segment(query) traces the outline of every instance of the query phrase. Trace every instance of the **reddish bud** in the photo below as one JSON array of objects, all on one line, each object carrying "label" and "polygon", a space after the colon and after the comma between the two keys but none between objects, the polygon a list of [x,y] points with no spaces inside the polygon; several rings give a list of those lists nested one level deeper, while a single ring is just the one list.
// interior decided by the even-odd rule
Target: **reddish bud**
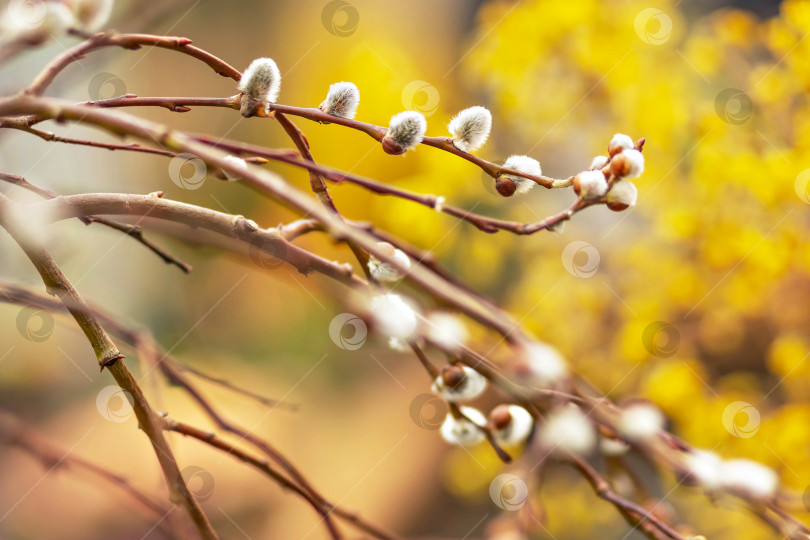
[{"label": "reddish bud", "polygon": [[515,181],[511,178],[507,176],[499,176],[495,181],[495,186],[498,193],[505,197],[511,197],[515,192],[517,187]]}]

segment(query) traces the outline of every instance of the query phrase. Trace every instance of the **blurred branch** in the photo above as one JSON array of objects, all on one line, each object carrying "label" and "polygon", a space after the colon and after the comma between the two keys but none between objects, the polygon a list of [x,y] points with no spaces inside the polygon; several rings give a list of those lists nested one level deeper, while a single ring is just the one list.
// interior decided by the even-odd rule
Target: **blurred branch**
[{"label": "blurred branch", "polygon": [[570,455],[569,459],[571,464],[579,471],[588,482],[599,497],[613,504],[631,525],[639,530],[652,540],[668,539],[677,540],[688,540],[666,524],[660,519],[645,510],[641,507],[617,494],[611,487],[609,482],[605,479],[586,461],[578,456]]},{"label": "blurred branch", "polygon": [[366,522],[356,514],[331,504],[321,498],[314,497],[311,493],[292,482],[269,465],[267,461],[258,459],[218,437],[213,433],[203,431],[170,418],[166,418],[166,429],[179,433],[185,436],[190,437],[224,452],[228,455],[255,468],[271,478],[283,488],[291,490],[304,499],[325,519],[332,514],[350,523],[362,531],[382,540],[393,540],[398,538]]},{"label": "blurred branch", "polygon": [[160,420],[147,401],[135,379],[122,360],[123,356],[96,318],[88,309],[78,292],[58,267],[50,256],[25,229],[23,217],[19,212],[19,206],[0,193],[0,224],[12,237],[26,254],[41,276],[47,290],[61,299],[92,345],[100,367],[107,367],[120,387],[131,395],[134,401],[133,406],[139,425],[151,442],[167,483],[172,501],[183,505],[202,538],[207,539],[219,538],[185,483],[171,449],[163,435]]},{"label": "blurred branch", "polygon": [[158,36],[143,34],[122,34],[111,33],[95,35],[83,42],[69,49],[51,61],[24,91],[25,94],[36,96],[42,95],[59,73],[72,63],[84,58],[86,54],[107,47],[119,47],[130,50],[136,50],[146,46],[161,48],[176,51],[193,57],[209,66],[218,74],[238,80],[241,76],[240,72],[233,68],[223,60],[203,50],[191,45],[192,40],[182,37]]},{"label": "blurred branch", "polygon": [[145,507],[155,513],[160,520],[156,525],[170,537],[179,538],[173,530],[165,526],[162,522],[162,518],[168,514],[170,510],[162,506],[136,487],[125,477],[110,471],[90,461],[51,446],[32,430],[28,428],[24,422],[7,410],[0,409],[0,441],[16,446],[38,459],[44,467],[53,468],[68,468],[73,467],[86,470],[99,479],[115,486]]},{"label": "blurred branch", "polygon": [[[95,216],[80,216],[79,219],[87,225],[94,223],[98,223],[119,231],[136,240],[158,256],[165,262],[176,266],[186,273],[190,272],[192,267],[156,245],[144,237],[140,226],[120,223],[108,219]],[[20,176],[0,172],[0,180],[19,186],[32,192],[46,199],[52,199],[58,196],[56,194],[48,190],[36,187],[24,178]]]},{"label": "blurred branch", "polygon": [[[289,474],[290,478],[284,477],[284,488],[292,484],[296,486],[296,493],[306,493],[306,498],[317,503],[316,509],[320,512],[333,538],[338,538],[339,534],[332,521],[331,514],[335,513],[345,519],[354,520],[366,530],[380,530],[362,521],[350,512],[343,510],[339,512],[319,493],[289,459],[267,442],[254,434],[225,419],[208,399],[181,373],[182,368],[178,366],[178,361],[158,349],[151,335],[129,328],[118,322],[115,318],[85,304],[79,304],[70,300],[60,303],[35,292],[16,286],[0,283],[0,301],[15,303],[48,310],[61,311],[66,308],[70,310],[81,311],[100,320],[125,342],[134,347],[158,368],[170,384],[180,386],[201,408],[219,428],[231,433],[253,446],[277,463]],[[214,434],[205,433],[206,441],[218,440]],[[238,456],[247,455],[229,444],[228,448],[234,448]],[[163,419],[157,418],[162,427],[168,427]],[[379,533],[384,538],[390,536],[384,533]],[[198,429],[195,433],[204,433]]]},{"label": "blurred branch", "polygon": [[112,193],[96,193],[62,196],[39,203],[32,203],[33,209],[54,220],[93,215],[136,215],[168,220],[187,225],[193,228],[203,228],[241,241],[256,249],[291,264],[302,274],[317,272],[349,286],[356,287],[365,283],[354,275],[350,266],[338,264],[308,252],[288,242],[277,229],[260,229],[255,223],[240,216],[227,214],[201,207],[160,198],[153,195],[135,195]]}]

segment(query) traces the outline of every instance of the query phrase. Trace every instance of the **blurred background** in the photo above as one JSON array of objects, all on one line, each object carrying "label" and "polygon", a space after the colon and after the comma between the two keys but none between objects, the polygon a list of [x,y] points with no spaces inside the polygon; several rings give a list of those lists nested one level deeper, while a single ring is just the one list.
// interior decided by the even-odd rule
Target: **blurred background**
[{"label": "blurred background", "polygon": [[[810,252],[803,243],[810,230],[810,118],[806,93],[810,83],[810,2],[634,1],[630,0],[414,1],[327,0],[206,2],[116,3],[111,29],[185,36],[242,70],[260,55],[275,58],[284,76],[279,103],[317,107],[332,82],[353,81],[362,92],[358,119],[386,126],[391,115],[408,108],[424,112],[430,135],[442,135],[455,112],[478,103],[493,110],[491,140],[478,154],[498,163],[513,153],[535,156],[547,175],[564,178],[586,168],[617,131],[647,140],[637,208],[619,214],[598,206],[575,216],[560,234],[488,235],[450,217],[397,199],[376,197],[347,184],[330,187],[337,206],[348,218],[369,221],[432,253],[455,274],[505,307],[535,335],[559,348],[583,378],[613,400],[648,397],[667,414],[672,431],[696,446],[760,461],[778,470],[800,517],[810,518],[800,498],[810,484],[810,309]],[[480,538],[502,512],[488,496],[489,482],[504,469],[486,445],[468,452],[446,447],[435,430],[419,427],[409,408],[430,385],[419,363],[371,336],[358,350],[344,350],[329,338],[330,321],[346,309],[333,298],[333,285],[282,266],[269,272],[220,251],[173,239],[147,220],[151,238],[195,267],[188,276],[165,264],[131,240],[106,229],[65,221],[50,228],[49,247],[83,296],[155,336],[159,343],[188,364],[263,394],[299,405],[297,411],[268,407],[204,382],[198,383],[229,417],[265,436],[294,461],[324,495],[386,528],[410,537]],[[99,461],[162,500],[166,490],[148,442],[119,404],[103,398],[113,379],[97,370],[92,352],[72,320],[0,304],[0,404],[70,454]],[[250,217],[266,227],[298,217],[242,186],[208,176],[189,189],[170,179],[167,158],[47,143],[23,133],[0,133],[0,169],[60,193],[165,191],[165,197]],[[0,538],[162,538],[154,516],[83,471],[50,466],[13,447],[0,446]],[[571,204],[572,191],[536,189],[524,197],[500,198],[480,168],[428,147],[399,158],[386,155],[364,134],[295,119],[309,139],[316,161],[416,191],[443,195],[453,204],[502,218],[534,222]],[[222,538],[326,538],[311,508],[244,466],[191,440],[172,435],[176,453]],[[48,94],[79,101],[132,93],[142,96],[231,96],[236,85],[188,57],[161,50],[107,49],[80,60],[59,77]],[[550,467],[530,495],[537,539],[635,538],[619,515],[568,468]],[[729,499],[708,505],[702,493],[646,471],[670,511],[709,539],[773,539],[771,532]],[[234,110],[200,108],[184,114],[145,109],[128,111],[181,129],[283,148],[291,145],[275,122],[242,119]],[[186,395],[140,365],[135,351],[123,349],[154,405],[178,420],[213,428]],[[6,96],[23,88],[48,60],[75,41],[64,39],[25,54],[0,69],[0,92]],[[37,274],[6,234],[0,236],[0,278],[42,289]],[[345,263],[351,253],[311,234],[299,243]],[[73,125],[43,125],[65,136],[111,140],[103,133]],[[309,189],[306,173],[270,164],[295,187]],[[470,325],[473,337],[485,352],[498,341]],[[504,398],[491,390],[479,403],[484,411]],[[21,201],[35,199],[4,184],[0,190]]]}]

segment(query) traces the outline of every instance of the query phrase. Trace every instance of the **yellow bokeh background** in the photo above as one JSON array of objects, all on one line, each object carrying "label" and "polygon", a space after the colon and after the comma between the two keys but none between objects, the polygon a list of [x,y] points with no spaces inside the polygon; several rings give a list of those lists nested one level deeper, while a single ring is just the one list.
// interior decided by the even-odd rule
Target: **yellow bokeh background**
[{"label": "yellow bokeh background", "polygon": [[[810,39],[810,1],[786,0],[767,13],[707,6],[700,2],[585,0],[350,2],[361,22],[349,36],[334,35],[321,20],[326,1],[203,3],[175,9],[147,27],[130,28],[121,17],[135,2],[116,4],[115,28],[187,36],[242,70],[255,56],[273,56],[284,74],[280,103],[317,107],[331,82],[351,80],[362,92],[358,119],[382,125],[402,109],[418,109],[427,115],[429,135],[446,135],[446,124],[458,110],[478,103],[492,109],[493,135],[478,155],[499,163],[512,153],[535,156],[547,175],[564,178],[586,168],[617,131],[645,139],[646,170],[638,181],[638,206],[620,214],[598,206],[578,214],[559,232],[520,237],[502,232],[492,235],[407,201],[374,195],[350,185],[330,186],[336,205],[346,217],[372,223],[431,253],[462,280],[499,302],[537,338],[557,346],[587,383],[613,400],[647,397],[665,411],[672,431],[695,446],[760,461],[777,470],[796,516],[810,519],[800,497],[810,485],[810,256],[805,239],[810,231],[810,123]],[[330,497],[401,534],[484,537],[481,518],[499,515],[488,494],[489,481],[504,468],[488,448],[448,449],[435,432],[415,427],[407,411],[412,399],[430,388],[418,362],[372,338],[356,353],[337,349],[327,334],[331,318],[345,310],[326,281],[298,275],[286,267],[267,273],[211,248],[188,245],[147,225],[155,239],[195,265],[187,277],[112,233],[72,222],[57,225],[48,243],[64,270],[90,300],[152,331],[160,342],[189,364],[301,406],[300,412],[266,410],[243,398],[201,383],[227,414],[272,440]],[[54,334],[40,344],[25,339],[15,330],[19,308],[2,305],[0,365],[0,405],[17,412],[54,441],[86,457],[97,455],[151,493],[164,495],[156,465],[133,421],[122,425],[99,419],[95,395],[112,380],[95,372],[89,349],[69,320],[57,317]],[[54,145],[17,133],[0,135],[1,168],[59,193],[164,191],[167,197],[247,216],[268,227],[296,217],[242,186],[207,179],[200,189],[188,192],[169,181],[165,158]],[[364,134],[298,119],[317,161],[417,192],[444,195],[449,203],[504,219],[534,222],[571,204],[572,191],[535,189],[523,198],[501,199],[479,168],[430,147],[392,158]],[[150,517],[110,519],[125,497],[107,500],[103,489],[59,471],[37,484],[44,471],[28,456],[3,446],[0,475],[8,479],[0,496],[0,535],[10,537],[104,538],[149,530]],[[322,538],[325,533],[308,507],[240,466],[188,440],[175,439],[179,460],[213,471],[217,489],[204,506],[224,537],[238,537],[231,518],[253,538]],[[137,95],[230,96],[235,85],[191,60],[163,51],[108,50],[87,58],[60,77],[52,94],[86,101],[90,79],[110,72]],[[623,538],[629,529],[611,505],[597,499],[586,482],[563,467],[550,467],[533,487],[530,503],[542,525],[528,521],[534,538]],[[681,523],[712,540],[775,538],[774,534],[731,499],[709,504],[698,488],[677,487],[675,477],[646,470],[643,474]],[[291,147],[276,124],[222,110],[196,109],[181,115],[162,110],[129,111],[176,127],[276,147]],[[5,95],[20,89],[69,39],[5,65],[0,87]],[[158,407],[194,424],[210,425],[181,392],[152,377],[143,383]],[[599,254],[599,268],[591,277],[576,277],[563,264],[563,249],[573,241],[588,242]],[[35,275],[10,240],[2,237],[1,277],[39,287]],[[761,416],[754,433],[740,436],[724,425],[724,412],[737,400],[752,405]],[[352,261],[349,251],[313,234],[299,243],[340,262]],[[659,335],[646,347],[643,334],[656,321],[671,327],[678,346]],[[305,172],[269,164],[299,189],[309,188]],[[48,125],[55,131],[107,141],[106,135],[81,127]],[[484,352],[497,345],[496,337],[476,328],[471,333]],[[57,519],[38,518],[46,505]],[[492,360],[506,358],[501,346]],[[487,406],[504,399],[492,394]]]}]

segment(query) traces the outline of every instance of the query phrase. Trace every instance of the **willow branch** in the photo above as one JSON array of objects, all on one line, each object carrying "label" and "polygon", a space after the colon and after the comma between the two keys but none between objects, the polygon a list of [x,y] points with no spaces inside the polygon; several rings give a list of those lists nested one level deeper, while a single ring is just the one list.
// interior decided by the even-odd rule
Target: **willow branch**
[{"label": "willow branch", "polygon": [[45,141],[52,142],[59,142],[67,144],[86,146],[114,151],[118,150],[145,153],[170,157],[176,157],[176,153],[164,150],[146,147],[140,145],[136,143],[126,144],[122,144],[104,143],[95,141],[78,139],[59,136],[51,132],[27,126],[26,122],[22,122],[16,118],[14,119],[0,119],[0,128],[10,128],[26,132],[34,135]]},{"label": "willow branch", "polygon": [[636,527],[647,536],[654,540],[661,538],[661,534],[666,535],[663,537],[675,540],[688,540],[658,518],[636,504],[618,495],[611,487],[608,481],[601,476],[590,464],[577,456],[571,455],[569,458],[571,463],[585,478],[598,496],[614,505],[632,526]]},{"label": "willow branch", "polygon": [[240,72],[221,59],[203,50],[191,45],[192,40],[182,37],[160,36],[141,34],[123,34],[110,33],[106,34],[98,34],[69,49],[51,61],[25,90],[26,95],[42,95],[58,74],[71,64],[85,57],[88,53],[107,47],[120,47],[130,50],[136,50],[146,46],[161,48],[183,53],[203,62],[220,75],[232,78],[237,81],[241,78]]},{"label": "willow branch", "polygon": [[435,298],[444,302],[482,324],[500,333],[512,345],[529,340],[505,312],[483,305],[461,289],[418,265],[408,270],[392,256],[377,246],[377,240],[372,236],[347,224],[275,175],[258,167],[250,167],[246,170],[225,159],[226,155],[180,132],[172,130],[165,126],[120,113],[112,114],[108,111],[78,106],[52,98],[35,98],[24,96],[0,99],[0,115],[29,114],[44,114],[50,118],[76,121],[101,127],[112,133],[136,137],[146,141],[155,140],[169,149],[198,155],[206,164],[241,178],[242,182],[270,196],[285,206],[321,222],[330,235],[338,240],[349,239],[378,259],[407,274],[406,279],[416,284]]},{"label": "willow branch", "polygon": [[[101,480],[118,488],[160,518],[167,514],[168,510],[132,484],[129,479],[100,466],[93,462],[66,452],[62,449],[57,449],[44,441],[40,435],[35,433],[20,419],[8,411],[0,409],[0,440],[10,445],[14,445],[39,460],[47,467],[63,466],[69,468],[84,469]],[[157,524],[167,535],[178,538],[175,532],[165,526],[162,521]]]},{"label": "willow branch", "polygon": [[15,204],[4,195],[0,195],[0,223],[24,251],[41,276],[47,290],[61,299],[91,344],[101,368],[107,367],[120,387],[133,397],[133,408],[140,427],[150,440],[167,483],[172,502],[182,504],[203,539],[209,540],[218,538],[208,519],[189,490],[181,474],[171,449],[163,434],[159,418],[152,409],[132,374],[121,360],[123,356],[96,318],[88,309],[78,292],[58,267],[50,256],[26,230],[22,223],[22,216]]},{"label": "willow branch", "polygon": [[27,205],[37,212],[43,212],[52,220],[92,215],[135,215],[167,220],[210,231],[242,241],[252,247],[290,264],[303,274],[316,272],[352,287],[362,286],[364,282],[354,275],[350,266],[338,264],[320,257],[289,243],[277,229],[260,229],[255,223],[240,216],[231,215],[197,206],[147,195],[136,195],[112,193],[96,193],[56,197],[47,201]]},{"label": "willow branch", "polygon": [[375,194],[391,196],[419,204],[439,212],[464,220],[484,232],[491,233],[505,231],[520,235],[530,235],[543,230],[551,229],[563,222],[568,220],[577,212],[604,201],[584,201],[579,198],[567,209],[534,223],[526,223],[498,219],[483,215],[445,203],[443,196],[418,194],[377,181],[307,160],[298,159],[287,152],[267,149],[260,146],[234,142],[226,139],[215,139],[198,135],[195,139],[216,148],[220,148],[238,154],[246,153],[281,162],[317,173],[331,181],[339,183],[345,182],[357,185]]},{"label": "willow branch", "polygon": [[[189,273],[192,267],[161,248],[143,236],[143,232],[140,226],[120,223],[96,216],[80,216],[79,219],[87,225],[94,223],[98,223],[123,233],[139,242],[162,259],[165,263],[174,265],[181,269],[184,273]],[[0,172],[0,180],[16,185],[35,193],[45,199],[52,199],[58,196],[50,190],[40,188],[30,183],[23,177]]]},{"label": "willow branch", "polygon": [[[80,307],[72,303],[75,308],[84,310],[100,319],[118,337],[144,354],[150,357],[170,383],[180,386],[190,395],[219,427],[238,436],[281,465],[291,478],[284,477],[285,485],[291,483],[296,493],[305,493],[308,499],[315,501],[324,512],[328,521],[332,513],[345,519],[356,519],[358,525],[369,531],[379,529],[361,520],[352,512],[345,510],[338,510],[313,488],[298,469],[294,467],[290,461],[264,440],[225,420],[207,398],[184,376],[178,360],[158,349],[151,335],[131,328],[120,323],[113,317],[95,308],[85,305]],[[61,303],[25,288],[0,282],[0,301],[19,304],[41,309],[60,312],[65,309],[66,304],[71,305],[70,301]],[[199,431],[205,434],[205,439],[218,440],[214,434]],[[165,418],[160,418],[164,428],[168,428]],[[391,536],[386,533],[379,533],[382,537]],[[245,452],[233,447],[238,454]]]},{"label": "willow branch", "polygon": [[358,529],[382,540],[394,540],[398,538],[365,521],[356,514],[334,505],[324,500],[315,498],[308,492],[292,482],[285,476],[271,467],[266,460],[258,459],[239,448],[218,437],[213,433],[203,431],[167,417],[166,422],[166,428],[170,430],[195,439],[224,452],[236,460],[246,463],[272,479],[283,488],[292,491],[304,499],[321,515],[334,515],[353,525]]}]

